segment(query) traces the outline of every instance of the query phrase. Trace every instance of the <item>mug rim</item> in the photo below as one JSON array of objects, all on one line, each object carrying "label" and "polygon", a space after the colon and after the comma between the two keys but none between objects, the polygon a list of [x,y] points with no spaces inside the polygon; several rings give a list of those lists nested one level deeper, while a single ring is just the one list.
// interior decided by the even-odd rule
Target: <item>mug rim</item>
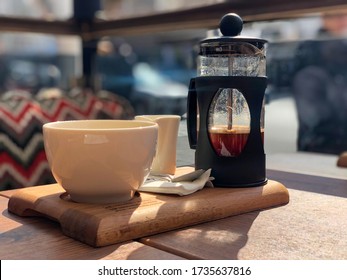
[{"label": "mug rim", "polygon": [[163,114],[145,114],[141,115],[135,115],[135,119],[136,117],[153,118],[151,117],[156,118],[163,118],[161,117],[166,118],[181,118],[181,116],[180,115],[168,114],[169,115]]},{"label": "mug rim", "polygon": [[[146,129],[150,129],[158,127],[157,124],[150,121],[134,120],[126,120],[104,119],[94,119],[92,120],[72,120],[58,121],[48,122],[42,125],[44,129],[66,130],[73,131],[82,131],[91,130],[95,131],[110,130],[114,131],[119,130],[129,130]],[[108,126],[98,127],[95,125],[98,123],[108,124]],[[115,126],[112,126],[112,123],[117,124],[123,124],[119,127]],[[79,124],[84,124],[85,126],[79,128]],[[93,124],[88,128],[88,123]]]}]

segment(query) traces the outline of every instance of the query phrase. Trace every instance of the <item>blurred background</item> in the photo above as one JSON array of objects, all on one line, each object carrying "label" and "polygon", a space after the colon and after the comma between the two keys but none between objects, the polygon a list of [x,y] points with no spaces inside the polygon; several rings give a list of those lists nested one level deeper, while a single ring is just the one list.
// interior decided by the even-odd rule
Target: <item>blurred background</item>
[{"label": "blurred background", "polygon": [[[328,107],[332,97],[310,96],[310,100],[301,100],[298,96],[295,84],[297,74],[309,64],[325,68],[327,63],[319,60],[322,56],[315,47],[324,42],[341,41],[344,45],[347,35],[347,15],[342,11],[324,14],[318,13],[289,20],[259,21],[245,24],[242,35],[260,37],[268,40],[267,53],[267,74],[270,82],[266,92],[266,120],[265,147],[267,153],[303,150],[307,150],[337,154],[347,146],[346,132],[328,136],[335,139],[340,137],[342,143],[346,135],[346,143],[341,145],[336,149],[330,148],[335,145],[322,141],[316,145],[307,145],[308,142],[315,142],[314,127],[322,127],[321,120],[316,119],[317,111],[307,116],[312,99],[321,100],[324,107]],[[176,114],[184,116],[186,109],[186,102],[189,80],[196,75],[197,45],[200,40],[217,32],[201,28],[127,36],[106,36],[97,41],[97,54],[93,62],[93,77],[95,90],[105,90],[128,100],[136,114]],[[84,86],[80,79],[83,75],[83,59],[81,38],[74,36],[51,35],[1,31],[0,36],[0,90],[2,94],[15,90],[24,90],[34,95],[44,88],[57,88],[68,91],[77,86]],[[165,1],[161,0],[103,0],[95,16],[101,20],[108,20],[126,18],[161,12],[167,12],[223,2],[216,0]],[[72,0],[16,0],[0,2],[0,16],[9,17],[41,18],[51,20],[70,20],[74,15]],[[332,104],[333,118],[340,119],[339,124],[343,125],[347,123],[345,115],[336,113],[343,110],[341,96],[346,94],[344,85],[346,81],[344,60],[339,58],[347,57],[337,52],[338,47],[331,46],[324,54],[330,54],[329,62],[333,57],[338,60],[329,67],[334,70],[333,76],[326,78],[338,82],[340,87],[335,94],[340,96]],[[324,108],[319,110],[325,117],[323,134],[328,134],[333,129],[326,123],[332,122]],[[330,83],[321,87],[337,87]],[[306,117],[310,120],[309,125],[305,121]],[[310,136],[305,136],[305,132],[310,132]],[[304,41],[311,43],[303,46]],[[305,85],[301,82],[301,91]],[[339,103],[341,108],[336,108]],[[180,132],[185,133],[185,128]]]}]

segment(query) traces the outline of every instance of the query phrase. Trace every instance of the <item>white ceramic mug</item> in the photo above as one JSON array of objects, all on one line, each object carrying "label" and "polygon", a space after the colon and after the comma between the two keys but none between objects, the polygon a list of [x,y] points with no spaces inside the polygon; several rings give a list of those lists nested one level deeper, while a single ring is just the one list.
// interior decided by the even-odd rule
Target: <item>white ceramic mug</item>
[{"label": "white ceramic mug", "polygon": [[176,170],[176,151],[178,132],[181,117],[177,115],[142,115],[138,116],[134,116],[136,120],[140,120],[151,121],[157,123],[159,127],[158,134],[158,138],[157,149],[156,154],[153,161],[151,169],[151,174],[155,175],[166,174],[174,175]]},{"label": "white ceramic mug", "polygon": [[137,189],[143,184],[150,172],[150,168],[155,154],[158,132],[158,125],[152,122],[129,120],[78,120],[76,121],[65,121],[48,123],[43,125],[43,131],[45,150],[53,175],[58,183],[63,187],[74,201],[89,203],[111,203],[130,200],[134,195]]}]

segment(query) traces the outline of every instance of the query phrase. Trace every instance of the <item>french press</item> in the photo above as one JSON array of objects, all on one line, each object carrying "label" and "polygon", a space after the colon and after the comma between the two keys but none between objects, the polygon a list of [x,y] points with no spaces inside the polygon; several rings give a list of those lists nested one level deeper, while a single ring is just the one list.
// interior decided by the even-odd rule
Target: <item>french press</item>
[{"label": "french press", "polygon": [[187,122],[188,136],[190,147],[195,150],[195,169],[212,169],[211,174],[215,179],[214,184],[221,187],[243,187],[258,186],[267,183],[265,168],[264,137],[264,97],[267,84],[265,48],[266,40],[249,37],[244,37],[240,35],[243,25],[242,19],[237,14],[228,14],[221,18],[219,27],[223,36],[204,39],[200,43],[198,61],[198,77],[191,79],[189,87],[187,113]]}]

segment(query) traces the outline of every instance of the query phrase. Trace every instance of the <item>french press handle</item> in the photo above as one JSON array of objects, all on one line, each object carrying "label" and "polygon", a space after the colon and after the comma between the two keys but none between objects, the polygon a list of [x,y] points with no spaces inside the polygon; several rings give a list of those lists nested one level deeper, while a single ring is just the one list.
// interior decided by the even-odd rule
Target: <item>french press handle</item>
[{"label": "french press handle", "polygon": [[197,145],[197,95],[195,85],[195,78],[192,78],[190,81],[188,94],[187,103],[187,128],[189,144],[191,149],[196,149]]}]

